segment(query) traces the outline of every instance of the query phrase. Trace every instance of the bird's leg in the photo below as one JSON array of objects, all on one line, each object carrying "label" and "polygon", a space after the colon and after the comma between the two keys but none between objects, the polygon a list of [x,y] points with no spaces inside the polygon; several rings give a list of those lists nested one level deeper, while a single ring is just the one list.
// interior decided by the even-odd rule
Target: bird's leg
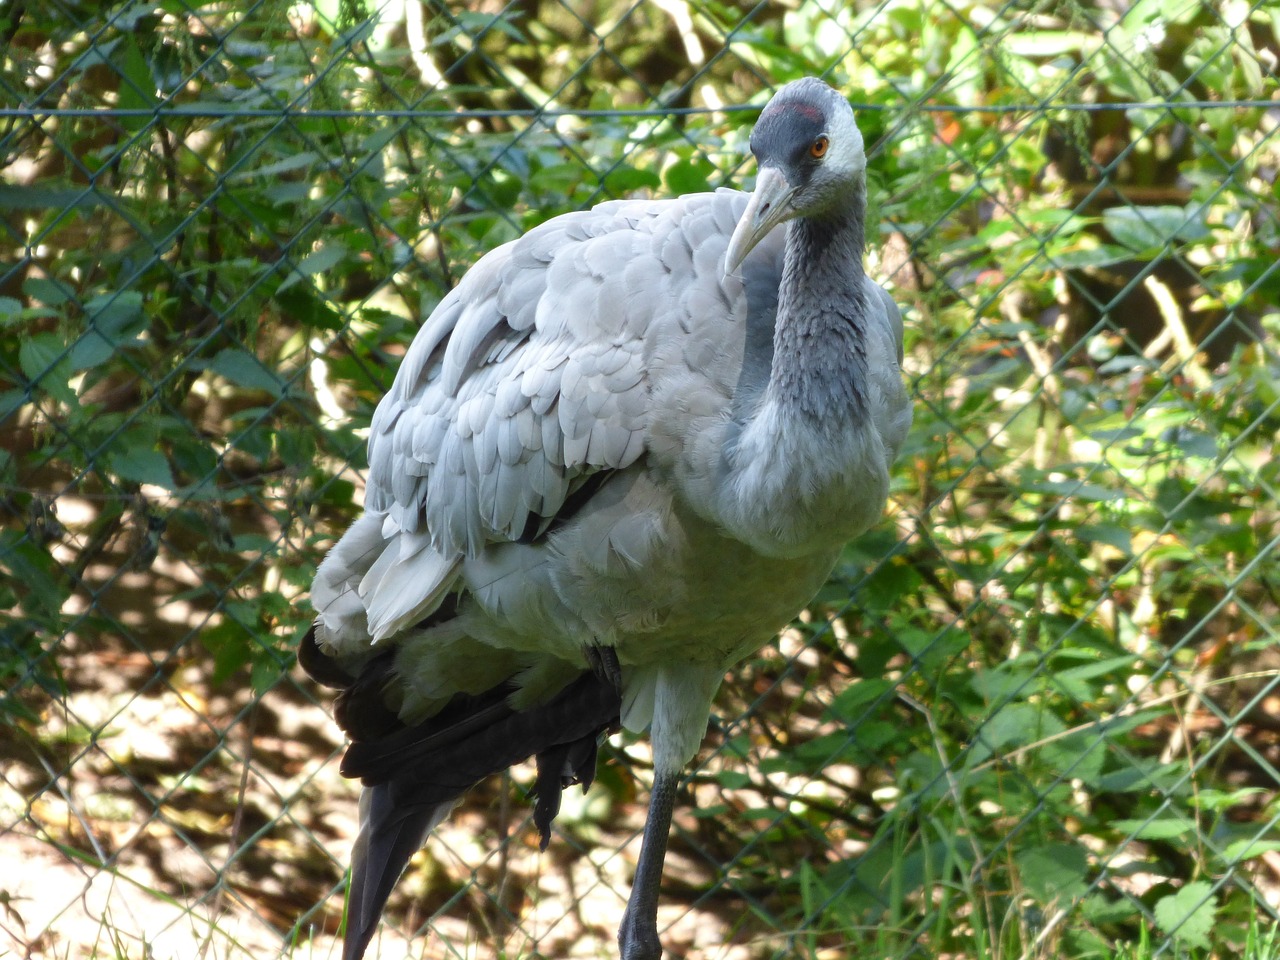
[{"label": "bird's leg", "polygon": [[639,858],[629,901],[618,935],[621,960],[660,960],[662,951],[657,930],[657,911],[659,891],[676,793],[680,778],[680,770],[665,770],[657,768],[655,775]]}]

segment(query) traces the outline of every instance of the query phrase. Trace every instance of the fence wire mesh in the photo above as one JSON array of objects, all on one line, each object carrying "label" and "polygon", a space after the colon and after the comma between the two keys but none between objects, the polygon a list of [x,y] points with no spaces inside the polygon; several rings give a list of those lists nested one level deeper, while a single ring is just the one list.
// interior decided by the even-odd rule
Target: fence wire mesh
[{"label": "fence wire mesh", "polygon": [[[0,676],[0,942],[10,955],[36,957],[334,957],[357,789],[336,774],[340,745],[323,696],[293,666],[314,564],[359,509],[368,421],[417,325],[481,253],[553,215],[623,195],[663,196],[750,181],[745,135],[768,93],[796,75],[824,74],[849,93],[870,149],[871,270],[903,307],[916,422],[885,523],[846,550],[827,588],[778,640],[729,677],[679,807],[659,919],[669,950],[686,957],[1275,957],[1280,887],[1280,594],[1276,432],[1280,425],[1279,6],[1257,0],[722,2],[343,0],[244,3],[0,3]],[[649,759],[645,741],[615,738],[592,790],[566,802],[551,849],[540,854],[522,797],[530,770],[479,788],[410,866],[374,947],[380,957],[609,956],[638,844]]]}]

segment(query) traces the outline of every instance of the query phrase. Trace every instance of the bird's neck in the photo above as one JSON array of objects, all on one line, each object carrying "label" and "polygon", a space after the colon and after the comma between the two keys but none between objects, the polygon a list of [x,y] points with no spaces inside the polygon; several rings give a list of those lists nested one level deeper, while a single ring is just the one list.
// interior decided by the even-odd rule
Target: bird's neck
[{"label": "bird's neck", "polygon": [[862,258],[864,253],[865,187],[860,185],[843,205],[821,218],[810,217],[793,220],[788,227],[784,270],[780,288],[769,399],[786,408],[789,415],[843,430],[865,405],[866,361],[866,296]]},{"label": "bird's neck", "polygon": [[869,327],[867,293],[863,268],[863,194],[860,190],[847,207],[823,219],[804,218],[790,223],[775,325],[771,372],[760,403],[734,440],[713,514],[725,531],[764,555],[773,557],[832,556],[842,543],[866,530],[880,513],[887,490],[886,460],[871,399],[868,353]]}]

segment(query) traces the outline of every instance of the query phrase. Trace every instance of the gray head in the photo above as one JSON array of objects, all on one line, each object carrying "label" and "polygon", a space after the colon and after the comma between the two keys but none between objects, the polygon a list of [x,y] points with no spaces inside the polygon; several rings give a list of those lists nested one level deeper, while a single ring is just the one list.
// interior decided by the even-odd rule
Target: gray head
[{"label": "gray head", "polygon": [[842,95],[820,79],[806,78],[786,84],[766,105],[752,133],[749,144],[759,166],[755,192],[730,241],[725,264],[726,272],[732,272],[764,236],[781,223],[799,217],[821,216],[848,208],[865,175],[864,144],[850,107]]}]

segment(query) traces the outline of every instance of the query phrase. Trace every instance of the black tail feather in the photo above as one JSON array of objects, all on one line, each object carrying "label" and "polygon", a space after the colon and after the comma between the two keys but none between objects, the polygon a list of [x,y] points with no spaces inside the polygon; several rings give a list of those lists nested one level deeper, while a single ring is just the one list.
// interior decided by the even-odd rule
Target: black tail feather
[{"label": "black tail feather", "polygon": [[324,686],[334,689],[342,690],[351,686],[356,679],[342,666],[336,658],[327,653],[320,647],[316,634],[316,626],[313,624],[300,643],[297,656],[299,664],[312,679]]},{"label": "black tail feather", "polygon": [[[522,711],[513,710],[506,699],[510,689],[505,685],[479,697],[465,698],[471,708],[460,718],[452,708],[413,727],[401,729],[379,739],[352,742],[340,768],[343,776],[361,779],[366,785],[409,778],[424,790],[440,787],[439,800],[458,795],[480,780],[553,747],[591,738],[617,723],[620,711],[620,697],[616,687],[585,672],[547,703]],[[445,724],[440,721],[445,713],[451,714]]]},{"label": "black tail feather", "polygon": [[317,640],[317,627],[313,624],[300,643],[297,656],[299,664],[312,679],[325,686],[340,691],[334,701],[335,721],[354,741],[380,738],[404,726],[386,703],[387,686],[394,679],[394,650],[389,649],[361,662],[353,658],[340,659],[325,651]]},{"label": "black tail feather", "polygon": [[334,701],[334,717],[340,728],[355,742],[377,741],[403,730],[404,726],[395,711],[388,706],[388,691],[397,678],[394,661],[394,650],[388,649],[367,662],[348,686],[339,692]]},{"label": "black tail feather", "polygon": [[556,746],[536,754],[537,778],[535,789],[536,799],[533,818],[540,835],[540,849],[545,851],[549,845],[551,826],[560,809],[563,789],[574,783],[581,783],[584,793],[594,780],[599,740],[596,733],[571,743]]},{"label": "black tail feather", "polygon": [[622,700],[617,684],[586,671],[546,703],[518,712],[508,704],[511,687],[506,683],[478,696],[459,695],[439,714],[413,727],[401,727],[376,738],[352,741],[342,763],[342,774],[363,780],[360,832],[354,851],[343,960],[361,960],[372,938],[384,906],[405,865],[460,796],[479,781],[533,755],[537,757],[538,775],[534,818],[545,850],[564,787],[576,781],[588,786],[593,779],[599,736],[618,725]]},{"label": "black tail feather", "polygon": [[414,853],[422,847],[430,831],[443,820],[453,805],[453,800],[433,804],[401,803],[395,783],[386,783],[363,789],[360,802],[360,832],[353,850],[342,960],[361,960],[376,930],[384,907],[398,879]]}]

